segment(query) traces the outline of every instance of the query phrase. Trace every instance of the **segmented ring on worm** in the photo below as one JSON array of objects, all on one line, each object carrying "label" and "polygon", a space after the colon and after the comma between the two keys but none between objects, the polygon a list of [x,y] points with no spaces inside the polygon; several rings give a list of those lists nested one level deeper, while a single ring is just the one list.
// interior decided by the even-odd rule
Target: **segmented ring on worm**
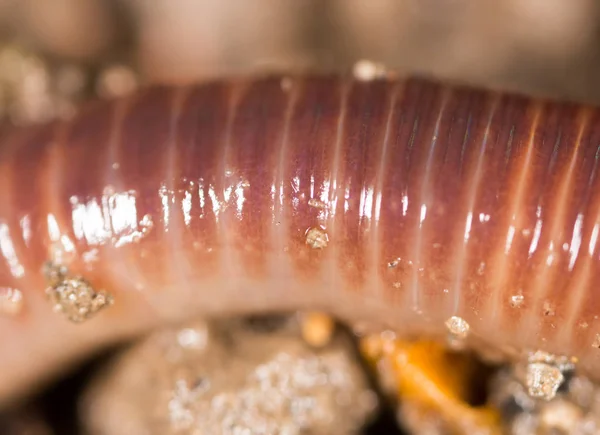
[{"label": "segmented ring on worm", "polygon": [[[469,323],[471,332],[493,346],[543,350],[578,357],[580,366],[591,373],[600,366],[600,351],[591,345],[600,329],[598,287],[600,283],[600,195],[598,165],[600,146],[600,111],[592,107],[532,99],[516,95],[445,86],[431,81],[382,79],[365,82],[334,77],[275,78],[225,81],[183,88],[154,87],[122,100],[93,104],[67,123],[55,123],[3,136],[0,150],[0,286],[22,290],[25,304],[21,317],[0,319],[1,346],[26,348],[59,361],[57,344],[23,337],[60,331],[84,343],[105,341],[166,319],[180,319],[193,314],[210,315],[300,309],[322,309],[348,321],[365,320],[400,331],[421,334],[445,333],[445,321],[455,315]],[[113,295],[116,303],[77,333],[41,301],[46,286],[42,270],[47,261],[57,261]],[[0,373],[10,373],[26,356],[6,353]],[[64,346],[74,353],[79,345]]]}]

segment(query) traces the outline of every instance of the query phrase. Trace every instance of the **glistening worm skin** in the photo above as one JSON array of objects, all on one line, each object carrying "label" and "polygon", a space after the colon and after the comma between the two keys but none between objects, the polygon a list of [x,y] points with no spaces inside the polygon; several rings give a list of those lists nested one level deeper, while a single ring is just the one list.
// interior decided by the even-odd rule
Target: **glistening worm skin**
[{"label": "glistening worm skin", "polygon": [[[469,323],[472,333],[492,345],[542,350],[579,357],[581,367],[593,374],[600,366],[600,350],[592,346],[599,331],[600,199],[598,160],[600,145],[600,111],[590,107],[531,100],[519,96],[448,87],[424,81],[379,80],[364,82],[327,76],[213,83],[189,88],[153,88],[122,100],[89,106],[73,120],[5,135],[0,152],[0,286],[22,290],[25,308],[20,315],[0,318],[0,399],[34,379],[32,361],[44,361],[47,371],[100,344],[141,331],[161,321],[183,319],[193,314],[215,315],[297,309],[321,309],[352,322],[362,320],[403,332],[445,334],[444,320],[458,315]],[[113,295],[116,303],[85,324],[73,325],[54,312],[45,297],[44,264],[48,261],[64,261],[70,269]]]}]

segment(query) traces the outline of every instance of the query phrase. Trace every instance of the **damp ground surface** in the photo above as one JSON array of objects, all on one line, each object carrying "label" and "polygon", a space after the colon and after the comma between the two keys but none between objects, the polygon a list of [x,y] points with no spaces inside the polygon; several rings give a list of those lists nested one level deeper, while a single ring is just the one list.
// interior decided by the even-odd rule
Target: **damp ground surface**
[{"label": "damp ground surface", "polygon": [[[355,433],[351,428],[369,414],[375,392],[344,338],[317,354],[307,348],[305,343],[286,332],[239,332],[239,321],[232,326],[225,324],[226,330],[203,356],[180,346],[194,346],[192,328],[180,328],[179,343],[172,330],[160,332],[144,344],[125,349],[116,349],[81,366],[76,372],[54,384],[30,403],[0,418],[0,433],[8,435],[35,435],[115,433],[109,424],[105,425],[104,418],[110,419],[111,411],[120,420],[133,420],[137,428],[148,424],[147,430],[159,423],[165,424],[161,433],[193,433],[193,427],[174,429],[168,416],[173,413],[173,399],[168,401],[166,393],[172,380],[194,379],[200,372],[215,385],[212,399],[216,395],[229,398],[230,413],[244,414],[243,402],[236,398],[244,395],[258,401],[252,405],[259,408],[279,394],[284,397],[287,387],[294,401],[282,404],[289,409],[298,409],[309,400],[315,400],[330,421],[326,423],[317,416],[300,410],[296,415],[313,424],[315,429],[298,432],[308,434],[335,433],[340,435]],[[394,413],[384,405],[369,418],[369,424],[357,433],[363,434],[403,434],[396,423]],[[250,385],[243,379],[261,370],[269,379],[269,388],[274,387],[270,394],[263,395],[264,382]],[[288,424],[288,433],[293,433],[294,422],[285,411],[270,422],[283,427]],[[180,407],[176,410],[179,419],[191,418],[193,408]],[[283,379],[290,376],[304,385],[293,391]],[[348,400],[338,408],[330,398],[341,393]],[[335,374],[334,382],[318,382],[324,373]],[[129,376],[129,371],[135,371],[137,380],[125,382],[118,376]],[[202,411],[210,401],[197,400],[195,411]],[[207,420],[190,422],[194,424],[215,424]],[[214,417],[220,420],[225,416],[215,412]],[[232,358],[226,362],[222,359],[227,353]],[[235,341],[246,341],[243,345],[237,347]],[[267,373],[269,366],[277,371]],[[154,351],[154,361],[148,360]],[[164,346],[171,347],[171,351],[166,351]]]}]

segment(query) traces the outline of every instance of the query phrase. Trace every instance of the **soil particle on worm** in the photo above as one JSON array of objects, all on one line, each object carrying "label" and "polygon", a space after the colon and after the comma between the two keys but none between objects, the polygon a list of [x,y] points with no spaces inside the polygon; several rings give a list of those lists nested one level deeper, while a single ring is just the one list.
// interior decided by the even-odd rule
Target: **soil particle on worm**
[{"label": "soil particle on worm", "polygon": [[312,348],[301,339],[297,326],[285,327],[266,333],[237,322],[207,326],[203,324],[190,324],[156,333],[126,352],[103,374],[92,385],[82,402],[82,414],[90,434],[132,435],[143,434],[345,434],[356,433],[375,411],[377,400],[358,364],[350,354],[350,342],[338,334],[328,346],[318,349]]}]

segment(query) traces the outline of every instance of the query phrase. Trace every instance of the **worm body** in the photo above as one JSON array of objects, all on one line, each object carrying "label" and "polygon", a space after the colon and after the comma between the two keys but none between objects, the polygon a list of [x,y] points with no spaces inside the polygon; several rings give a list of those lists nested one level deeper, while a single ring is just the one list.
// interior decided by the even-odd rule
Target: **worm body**
[{"label": "worm body", "polygon": [[[13,373],[0,389],[0,396],[29,378],[26,360],[44,358],[50,367],[97,345],[147,328],[161,320],[177,320],[191,316],[303,309],[323,309],[352,322],[361,320],[413,334],[445,334],[445,321],[455,315],[469,323],[471,332],[493,346],[541,350],[576,356],[583,368],[593,373],[600,365],[600,350],[592,346],[599,331],[600,199],[598,160],[600,141],[600,112],[592,107],[532,100],[520,96],[449,87],[420,80],[378,80],[366,82],[338,78],[316,77],[219,82],[188,88],[151,88],[127,99],[91,105],[68,123],[56,123],[4,136],[0,154],[0,286],[22,290],[25,308],[21,314],[0,319],[3,352],[0,373]],[[90,322],[74,326],[53,313],[45,298],[44,263],[59,262],[115,296],[115,305]]]}]

